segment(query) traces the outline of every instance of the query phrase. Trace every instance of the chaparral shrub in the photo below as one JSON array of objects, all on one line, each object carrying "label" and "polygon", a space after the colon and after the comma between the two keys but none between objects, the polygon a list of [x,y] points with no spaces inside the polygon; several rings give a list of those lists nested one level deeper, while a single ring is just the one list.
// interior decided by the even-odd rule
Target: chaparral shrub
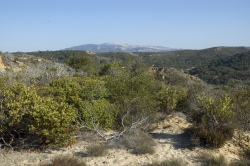
[{"label": "chaparral shrub", "polygon": [[104,82],[100,80],[94,79],[87,77],[88,78],[76,77],[66,77],[68,78],[63,78],[59,80],[52,80],[46,87],[41,90],[41,95],[48,96],[52,97],[57,103],[63,102],[67,103],[71,105],[77,115],[77,120],[82,124],[92,126],[98,123],[100,127],[111,128],[115,120],[117,112],[115,106],[109,103],[105,98],[107,95],[107,90],[104,86]]},{"label": "chaparral shrub", "polygon": [[202,94],[197,96],[197,98],[200,104],[199,105],[200,110],[194,110],[191,114],[189,118],[194,124],[194,131],[196,135],[200,138],[201,143],[207,144],[211,144],[214,147],[220,147],[224,145],[225,141],[231,138],[232,138],[234,131],[235,126],[233,124],[231,120],[234,114],[233,110],[234,106],[231,102],[231,98],[227,95],[224,96],[224,98],[219,98],[215,101],[211,94],[208,98],[203,92]]},{"label": "chaparral shrub", "polygon": [[250,122],[250,90],[239,90],[237,91],[230,94],[230,95],[235,106],[234,111],[235,114],[234,115],[236,122],[237,125],[239,129],[245,130],[249,130],[250,128],[249,124]]},{"label": "chaparral shrub", "polygon": [[163,86],[161,90],[157,93],[157,99],[159,106],[161,110],[162,111],[167,113],[171,113],[173,109],[175,109],[177,106],[178,102],[185,99],[187,95],[186,95],[183,88],[176,88],[168,86]]},{"label": "chaparral shrub", "polygon": [[138,62],[134,62],[129,64],[124,68],[120,71],[119,75],[109,75],[104,77],[105,83],[105,87],[107,88],[108,92],[107,100],[112,103],[114,103],[118,108],[118,113],[116,121],[118,126],[122,126],[121,121],[126,126],[128,126],[134,122],[139,120],[146,119],[145,123],[147,123],[153,119],[157,110],[156,108],[157,104],[156,98],[156,94],[159,90],[161,86],[160,82],[154,79],[154,77],[148,73],[147,69],[142,63]]},{"label": "chaparral shrub", "polygon": [[46,97],[48,98],[41,97],[37,95],[35,86],[27,87],[21,83],[17,83],[19,84],[14,84],[5,90],[4,91],[2,97],[2,103],[0,115],[1,121],[0,137],[1,137],[5,140],[11,144],[15,143],[15,140],[20,139],[21,135],[27,135],[31,132],[33,132],[41,137],[44,143],[48,144],[52,146],[61,146],[70,145],[75,142],[72,137],[74,133],[74,127],[71,126],[71,122],[75,120],[76,116],[74,111],[71,106],[64,102],[59,103],[55,102],[52,98]]}]

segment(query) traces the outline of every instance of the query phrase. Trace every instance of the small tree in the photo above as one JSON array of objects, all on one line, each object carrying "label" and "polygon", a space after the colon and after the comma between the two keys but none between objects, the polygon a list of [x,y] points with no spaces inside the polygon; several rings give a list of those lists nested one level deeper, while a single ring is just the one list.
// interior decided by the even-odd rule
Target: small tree
[{"label": "small tree", "polygon": [[88,73],[89,74],[93,74],[95,71],[96,66],[93,61],[92,58],[89,57],[85,55],[79,55],[75,56],[72,56],[67,59],[67,64],[71,67],[78,70],[81,70]]}]

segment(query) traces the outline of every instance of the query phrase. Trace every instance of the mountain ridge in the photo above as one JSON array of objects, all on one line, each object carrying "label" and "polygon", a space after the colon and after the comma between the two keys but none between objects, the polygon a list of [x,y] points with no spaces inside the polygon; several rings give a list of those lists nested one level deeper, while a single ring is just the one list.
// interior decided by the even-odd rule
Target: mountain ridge
[{"label": "mountain ridge", "polygon": [[87,44],[83,45],[75,46],[68,48],[62,49],[65,50],[82,50],[94,52],[162,52],[169,51],[184,50],[182,49],[172,48],[160,46],[141,45],[139,45],[125,44],[112,42],[112,43],[95,44]]}]

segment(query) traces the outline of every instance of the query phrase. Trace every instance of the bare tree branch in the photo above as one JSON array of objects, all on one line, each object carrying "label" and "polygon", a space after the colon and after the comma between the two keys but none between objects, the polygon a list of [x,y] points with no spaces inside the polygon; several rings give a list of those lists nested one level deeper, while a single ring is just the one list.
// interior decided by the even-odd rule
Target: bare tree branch
[{"label": "bare tree branch", "polygon": [[134,121],[132,117],[132,121],[130,125],[126,126],[125,127],[124,120],[131,111],[131,104],[139,97],[135,97],[130,103],[127,109],[126,108],[126,112],[124,115],[121,120],[121,124],[123,128],[123,130],[119,133],[115,134],[111,134],[107,136],[105,136],[100,132],[98,128],[99,122],[96,123],[96,121],[94,117],[93,118],[92,113],[90,109],[86,107],[88,110],[91,116],[91,122],[93,124],[89,124],[85,122],[81,119],[81,116],[78,116],[80,125],[82,128],[86,128],[96,132],[98,135],[106,141],[113,139],[119,139],[124,133],[134,129],[144,129],[148,126],[147,124],[145,125],[148,119],[148,117],[144,117],[143,115],[139,118],[135,120]]}]

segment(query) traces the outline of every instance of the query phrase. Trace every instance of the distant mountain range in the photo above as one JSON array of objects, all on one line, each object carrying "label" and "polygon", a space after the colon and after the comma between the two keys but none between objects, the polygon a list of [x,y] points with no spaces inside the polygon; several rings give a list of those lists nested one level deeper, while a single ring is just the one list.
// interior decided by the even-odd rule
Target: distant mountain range
[{"label": "distant mountain range", "polygon": [[164,52],[171,51],[182,50],[184,49],[179,49],[166,47],[158,46],[137,45],[126,44],[116,43],[105,43],[103,44],[98,45],[94,44],[89,44],[77,46],[74,46],[63,50],[81,50],[95,52]]}]

